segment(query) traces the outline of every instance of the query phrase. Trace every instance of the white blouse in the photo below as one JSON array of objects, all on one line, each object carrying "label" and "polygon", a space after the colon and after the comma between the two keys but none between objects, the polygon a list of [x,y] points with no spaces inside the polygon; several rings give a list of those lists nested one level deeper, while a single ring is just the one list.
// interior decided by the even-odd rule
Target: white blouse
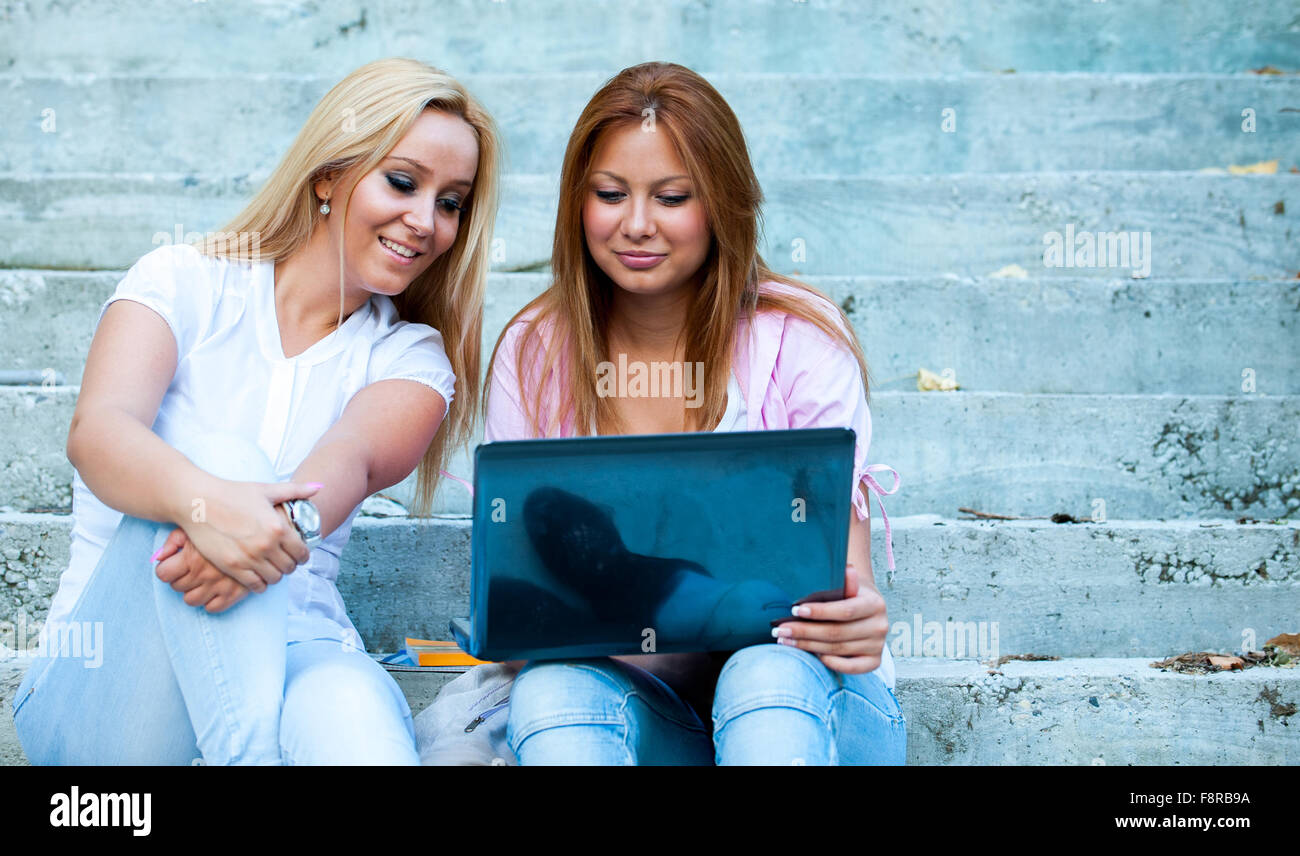
[{"label": "white blouse", "polygon": [[728,398],[724,413],[713,432],[722,432],[743,431],[747,430],[747,408],[734,371],[729,375],[727,392]]},{"label": "white blouse", "polygon": [[[274,301],[274,262],[247,263],[210,257],[187,245],[165,245],[146,254],[130,269],[100,311],[100,319],[111,302],[127,298],[151,308],[165,319],[177,342],[178,366],[151,429],[170,444],[199,430],[232,433],[254,440],[273,464],[277,480],[288,481],[322,435],[337,421],[351,397],[365,385],[390,378],[421,381],[452,402],[455,378],[439,332],[427,325],[402,321],[389,297],[377,294],[345,320],[341,327],[295,357],[284,357]],[[358,506],[348,519],[311,551],[311,559],[278,584],[289,587],[289,641],[328,638],[363,646],[334,583]],[[78,473],[74,478],[71,556],[45,623],[66,621],[123,515],[93,496]]]}]

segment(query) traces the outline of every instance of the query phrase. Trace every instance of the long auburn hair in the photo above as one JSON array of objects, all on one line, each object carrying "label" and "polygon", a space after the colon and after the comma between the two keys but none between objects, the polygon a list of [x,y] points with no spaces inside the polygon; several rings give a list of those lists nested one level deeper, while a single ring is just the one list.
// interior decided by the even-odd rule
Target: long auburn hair
[{"label": "long auburn hair", "polygon": [[[244,210],[218,232],[194,245],[205,254],[248,261],[282,261],[305,245],[313,231],[323,221],[313,187],[318,180],[354,170],[362,178],[387,156],[427,108],[458,115],[474,130],[479,148],[476,172],[454,244],[391,300],[401,320],[429,325],[441,332],[455,376],[460,404],[451,408],[419,464],[414,514],[422,517],[429,513],[438,478],[451,449],[472,440],[480,394],[482,312],[490,259],[492,232],[498,204],[500,142],[496,125],[486,110],[459,82],[439,69],[413,59],[391,58],[368,63],[351,72],[320,100],[275,170]],[[339,248],[341,324],[344,295],[342,241]],[[345,221],[351,194],[336,203],[338,214]],[[233,236],[257,235],[255,245]]]},{"label": "long auburn hair", "polygon": [[[522,395],[524,411],[536,436],[552,436],[569,417],[577,434],[588,434],[592,426],[621,429],[611,401],[596,392],[597,364],[608,359],[607,342],[612,290],[617,287],[594,261],[586,245],[582,217],[594,152],[603,134],[614,127],[649,121],[668,134],[704,206],[712,238],[701,286],[693,295],[684,331],[685,361],[706,365],[701,407],[687,409],[688,430],[710,430],[722,418],[738,320],[776,309],[812,323],[854,353],[867,391],[868,373],[861,346],[841,308],[809,285],[771,271],[758,252],[763,197],[739,122],[722,96],[700,75],[675,63],[649,62],[624,69],[608,81],[585,106],[569,139],[562,167],[551,265],[554,279],[548,288],[512,318],[506,330],[522,318],[525,325],[517,353],[517,376],[538,381]],[[555,391],[560,405],[554,413],[543,414],[543,401]],[[505,334],[503,330],[489,362],[489,378]],[[788,290],[759,289],[761,282],[786,284]],[[542,334],[544,327],[552,332],[549,347]]]}]

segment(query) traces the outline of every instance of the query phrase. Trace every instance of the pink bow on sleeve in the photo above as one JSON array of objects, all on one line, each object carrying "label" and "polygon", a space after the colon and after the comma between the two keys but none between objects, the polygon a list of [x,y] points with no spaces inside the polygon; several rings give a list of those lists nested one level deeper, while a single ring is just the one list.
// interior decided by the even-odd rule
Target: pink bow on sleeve
[{"label": "pink bow on sleeve", "polygon": [[[888,568],[892,572],[895,566],[892,544],[892,533],[891,526],[882,501],[880,497],[896,493],[901,485],[901,480],[898,473],[893,468],[883,464],[871,464],[864,469],[861,480],[866,482],[869,489],[876,494],[885,528],[886,551]],[[891,490],[885,491],[871,474],[873,472],[888,472],[894,475],[894,483]]]}]

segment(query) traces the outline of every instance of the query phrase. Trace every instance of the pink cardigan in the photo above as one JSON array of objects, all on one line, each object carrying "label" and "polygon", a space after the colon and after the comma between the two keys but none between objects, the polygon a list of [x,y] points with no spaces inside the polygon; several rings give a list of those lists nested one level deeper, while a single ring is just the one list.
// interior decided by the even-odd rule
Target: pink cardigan
[{"label": "pink cardigan", "polygon": [[[858,364],[852,353],[811,323],[779,311],[762,311],[751,323],[739,322],[732,365],[745,399],[749,431],[825,427],[849,427],[856,433],[855,466],[852,503],[859,520],[868,518],[870,509],[862,484],[876,494],[885,528],[887,563],[891,572],[895,569],[891,528],[881,497],[894,494],[900,487],[899,473],[884,464],[866,464],[873,429]],[[497,353],[492,375],[485,430],[485,442],[536,437],[529,425],[522,402],[522,389],[516,371],[517,355],[525,319],[521,318],[507,329]],[[547,425],[557,406],[554,395],[542,402],[542,422]],[[574,437],[572,416],[566,416],[558,431],[548,436]],[[871,473],[890,472],[894,477],[892,489],[885,491]],[[765,281],[760,289],[790,292],[789,286]],[[542,329],[543,347],[550,347],[553,324]],[[540,364],[527,380],[529,390],[539,383]],[[564,365],[559,363],[560,378],[566,376]]]}]

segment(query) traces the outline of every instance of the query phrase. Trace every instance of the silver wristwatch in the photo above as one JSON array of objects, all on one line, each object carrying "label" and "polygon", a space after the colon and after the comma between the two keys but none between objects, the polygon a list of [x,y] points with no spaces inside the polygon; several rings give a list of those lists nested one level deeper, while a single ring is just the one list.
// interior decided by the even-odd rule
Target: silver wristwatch
[{"label": "silver wristwatch", "polygon": [[315,505],[309,499],[299,499],[283,503],[289,518],[300,536],[309,548],[313,548],[321,542],[320,515]]}]

